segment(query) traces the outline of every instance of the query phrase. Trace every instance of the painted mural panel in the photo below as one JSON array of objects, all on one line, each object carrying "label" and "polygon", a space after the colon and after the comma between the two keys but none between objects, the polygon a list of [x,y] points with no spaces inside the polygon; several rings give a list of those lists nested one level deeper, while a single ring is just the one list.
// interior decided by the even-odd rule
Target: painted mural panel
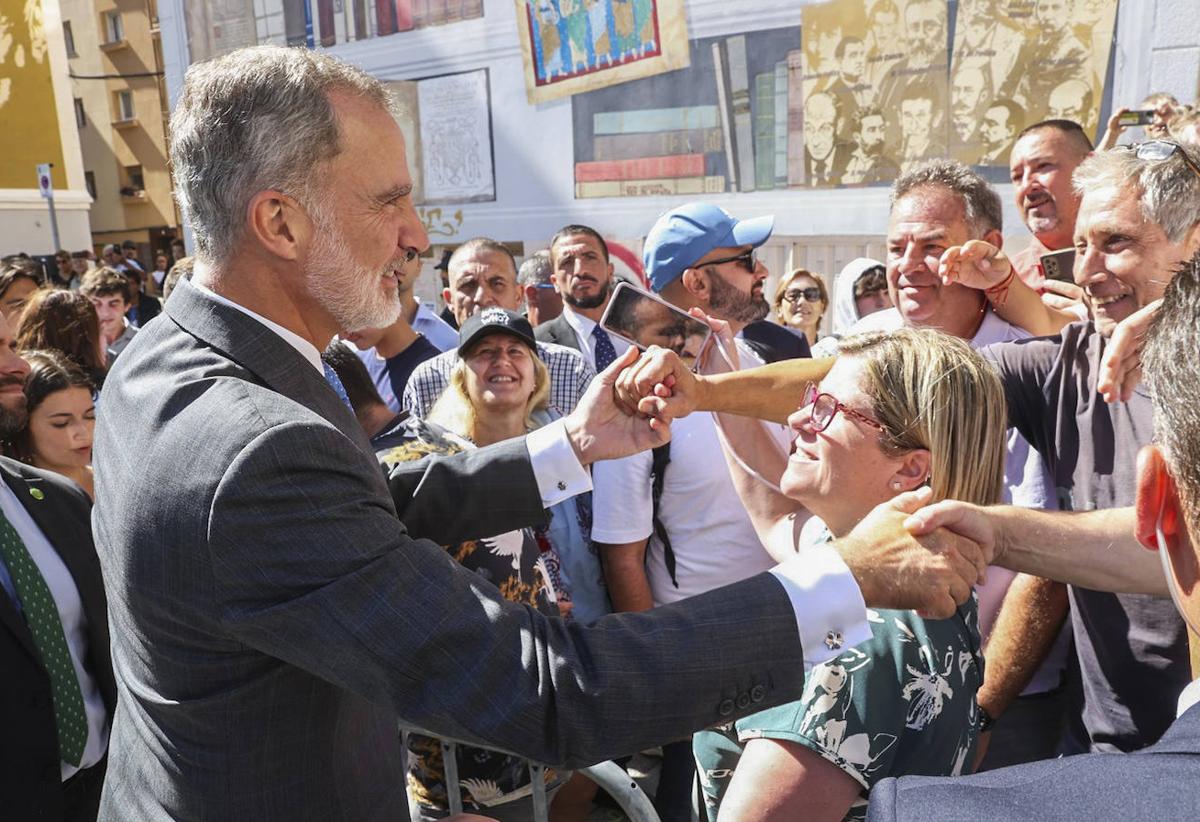
[{"label": "painted mural panel", "polygon": [[516,10],[528,100],[532,103],[538,103],[686,67],[690,62],[683,0],[516,0]]},{"label": "painted mural panel", "polygon": [[1017,134],[1025,126],[1046,118],[1068,119],[1079,123],[1089,135],[1097,134],[1105,74],[1110,52],[1118,0],[959,0],[951,79],[951,153],[955,158],[972,165],[1007,167],[1008,157]]},{"label": "painted mural panel", "polygon": [[53,162],[52,183],[58,191],[67,188],[54,90],[42,17],[41,0],[0,0],[0,121],[5,124],[0,132],[0,188],[32,189],[37,187],[36,165]]}]

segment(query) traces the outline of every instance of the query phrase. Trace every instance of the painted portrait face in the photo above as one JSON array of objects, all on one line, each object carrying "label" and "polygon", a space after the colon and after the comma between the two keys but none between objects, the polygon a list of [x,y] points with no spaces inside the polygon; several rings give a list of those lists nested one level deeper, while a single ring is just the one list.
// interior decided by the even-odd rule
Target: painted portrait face
[{"label": "painted portrait face", "polygon": [[837,131],[837,117],[836,106],[831,95],[824,93],[811,94],[805,106],[804,134],[806,146],[811,157],[824,160],[832,152]]},{"label": "painted portrait face", "polygon": [[862,77],[865,71],[866,57],[865,44],[856,41],[847,43],[844,49],[841,67],[841,71],[844,76],[856,80]]},{"label": "painted portrait face", "polygon": [[1090,115],[1087,98],[1090,90],[1084,82],[1072,79],[1058,85],[1051,93],[1049,100],[1049,118],[1062,119],[1067,119],[1085,126]]},{"label": "painted portrait face", "polygon": [[981,69],[974,67],[967,67],[960,70],[954,75],[952,89],[952,112],[956,125],[963,123],[973,128],[977,110],[982,102],[986,83],[984,75]]},{"label": "painted portrait face", "polygon": [[1057,33],[1069,24],[1071,12],[1071,5],[1069,0],[1038,0],[1035,7],[1034,16],[1037,26],[1044,36],[1047,32]]},{"label": "painted portrait face", "polygon": [[932,101],[927,98],[912,98],[901,101],[901,129],[904,139],[921,141],[928,138],[932,122]]},{"label": "painted portrait face", "polygon": [[916,66],[933,65],[939,58],[944,56],[946,48],[946,35],[943,17],[945,5],[925,0],[915,0],[905,10],[905,24],[908,36],[909,59],[911,64]]},{"label": "painted portrait face", "polygon": [[866,155],[877,156],[882,153],[886,132],[885,122],[881,114],[872,114],[862,119],[859,135],[859,144]]},{"label": "painted portrait face", "polygon": [[1012,130],[1009,124],[1009,113],[1007,109],[1001,106],[995,106],[988,109],[981,123],[980,133],[986,144],[990,147],[1003,145],[1010,139]]}]

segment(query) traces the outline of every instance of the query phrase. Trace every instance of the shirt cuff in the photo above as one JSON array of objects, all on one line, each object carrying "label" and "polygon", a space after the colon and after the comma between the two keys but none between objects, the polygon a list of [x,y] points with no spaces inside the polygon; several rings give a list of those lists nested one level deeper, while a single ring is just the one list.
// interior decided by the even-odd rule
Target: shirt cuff
[{"label": "shirt cuff", "polygon": [[867,621],[866,605],[856,581],[837,551],[829,542],[807,547],[770,571],[782,584],[792,604],[800,637],[806,669],[834,658],[846,648],[871,639],[872,633]]},{"label": "shirt cuff", "polygon": [[592,490],[591,476],[578,459],[566,433],[564,421],[560,419],[530,433],[526,438],[526,445],[530,455],[530,460],[544,507],[549,508],[567,499]]}]

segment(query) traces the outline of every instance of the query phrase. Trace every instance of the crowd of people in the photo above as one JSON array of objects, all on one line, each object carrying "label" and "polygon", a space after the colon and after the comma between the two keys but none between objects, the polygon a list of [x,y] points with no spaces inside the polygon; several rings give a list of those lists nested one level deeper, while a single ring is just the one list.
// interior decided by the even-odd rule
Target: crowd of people
[{"label": "crowd of people", "polygon": [[[1200,809],[1196,696],[1186,628],[1200,620],[1200,398],[1188,370],[1200,354],[1200,118],[1172,98],[1152,96],[1145,142],[1117,145],[1118,116],[1098,147],[1074,121],[1049,119],[1023,129],[1007,161],[1030,247],[1006,251],[1000,194],[980,173],[952,159],[920,162],[892,182],[886,237],[886,259],[856,258],[833,278],[801,267],[782,274],[772,296],[758,251],[772,237],[773,217],[742,219],[706,202],[677,205],[646,229],[643,289],[653,297],[606,324],[618,278],[599,229],[569,223],[519,265],[506,243],[478,236],[442,258],[444,312],[414,296],[427,238],[413,210],[403,140],[378,82],[326,55],[262,46],[192,67],[172,121],[172,167],[195,234],[195,258],[174,247],[143,266],[134,247],[58,255],[53,273],[16,254],[0,271],[0,643],[5,813],[20,819],[439,819],[458,807],[502,821],[533,818],[533,778],[544,779],[554,821],[585,820],[604,796],[577,768],[604,759],[657,772],[652,799],[661,820],[980,818],[1175,818]],[[1042,256],[1073,248],[1073,280],[1048,278]],[[464,742],[450,767],[441,738]]]}]

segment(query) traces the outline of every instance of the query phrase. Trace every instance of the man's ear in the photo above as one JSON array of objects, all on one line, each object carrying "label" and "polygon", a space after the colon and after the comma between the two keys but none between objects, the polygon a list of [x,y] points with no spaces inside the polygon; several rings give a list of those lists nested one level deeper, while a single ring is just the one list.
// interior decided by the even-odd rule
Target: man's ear
[{"label": "man's ear", "polygon": [[1003,249],[1003,235],[1001,231],[994,229],[987,232],[983,237],[984,241],[994,246],[998,249]]},{"label": "man's ear", "polygon": [[535,305],[537,296],[537,287],[534,285],[526,285],[520,288],[524,294],[524,298],[527,305]]},{"label": "man's ear", "polygon": [[901,465],[893,474],[889,483],[892,488],[902,492],[906,492],[914,490],[925,484],[929,480],[931,465],[931,456],[929,451],[924,449],[917,449],[905,453],[901,459]]},{"label": "man's ear", "polygon": [[1172,547],[1158,544],[1157,531],[1160,524],[1164,538],[1169,542],[1177,542],[1180,536],[1181,514],[1177,488],[1167,469],[1166,463],[1160,448],[1154,445],[1147,445],[1140,450],[1137,463],[1137,490],[1135,506],[1136,537],[1147,549],[1162,550]]},{"label": "man's ear", "polygon": [[264,190],[253,196],[247,207],[248,223],[248,233],[268,252],[280,258],[293,261],[299,258],[302,246],[311,240],[313,231],[312,220],[295,199],[278,191]]},{"label": "man's ear", "polygon": [[710,290],[710,286],[707,274],[701,268],[687,268],[680,277],[679,282],[695,299],[707,304]]}]

